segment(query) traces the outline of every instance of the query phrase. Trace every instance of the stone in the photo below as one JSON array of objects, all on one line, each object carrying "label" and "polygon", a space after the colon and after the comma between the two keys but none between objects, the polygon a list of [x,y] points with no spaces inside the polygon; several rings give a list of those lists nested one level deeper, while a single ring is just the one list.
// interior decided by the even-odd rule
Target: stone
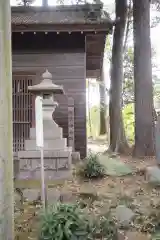
[{"label": "stone", "polygon": [[133,171],[127,164],[123,163],[120,159],[116,158],[110,158],[107,156],[103,155],[102,154],[99,158],[100,163],[104,165],[106,169],[106,174],[110,176],[123,176],[128,175],[133,173]]},{"label": "stone", "polygon": [[118,231],[118,240],[125,240],[125,236],[124,232],[122,232]]},{"label": "stone", "polygon": [[145,234],[138,232],[127,232],[125,238],[127,240],[150,240],[151,239],[150,236],[148,236]]},{"label": "stone", "polygon": [[29,202],[33,202],[39,200],[41,195],[39,190],[35,189],[25,189],[23,192],[23,196],[25,200],[26,198]]},{"label": "stone", "polygon": [[159,240],[160,238],[160,232],[158,231],[159,232],[155,232],[150,239],[153,240]]},{"label": "stone", "polygon": [[118,221],[121,226],[127,227],[133,219],[135,214],[134,213],[130,208],[128,208],[124,205],[118,205],[116,209],[115,210],[115,215]]},{"label": "stone", "polygon": [[84,186],[80,187],[79,192],[79,194],[90,195],[92,195],[97,196],[97,192],[95,187],[91,184],[89,184],[91,183],[87,184]]},{"label": "stone", "polygon": [[63,203],[72,203],[76,202],[76,196],[73,195],[72,192],[68,191],[64,192],[66,191],[62,191],[60,195],[60,201]]},{"label": "stone", "polygon": [[13,158],[13,167],[14,179],[16,179],[19,173],[19,168],[20,164],[19,166],[19,160],[17,154],[14,153]]},{"label": "stone", "polygon": [[98,200],[99,196],[98,198],[98,194],[96,190],[93,186],[89,185],[90,186],[83,187],[79,190],[78,194],[80,198],[87,199],[92,199],[90,200],[94,201]]},{"label": "stone", "polygon": [[156,185],[160,185],[160,168],[157,166],[150,166],[152,167],[147,167],[146,170],[146,180],[150,183]]},{"label": "stone", "polygon": [[57,189],[48,189],[47,192],[47,204],[54,204],[52,203],[56,202],[60,200],[60,191]]},{"label": "stone", "polygon": [[80,154],[79,152],[72,152],[71,156],[72,158],[72,163],[75,164],[80,162],[81,161]]}]

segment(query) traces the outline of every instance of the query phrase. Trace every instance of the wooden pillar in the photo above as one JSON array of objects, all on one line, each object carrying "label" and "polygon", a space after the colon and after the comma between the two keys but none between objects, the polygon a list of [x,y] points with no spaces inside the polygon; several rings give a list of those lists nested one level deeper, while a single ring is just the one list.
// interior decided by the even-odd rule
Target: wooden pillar
[{"label": "wooden pillar", "polygon": [[68,100],[68,146],[71,147],[72,147],[72,151],[76,150],[75,149],[75,143],[74,128],[74,99],[71,97],[69,97]]},{"label": "wooden pillar", "polygon": [[14,214],[13,209],[14,211],[13,198],[14,194],[13,187],[13,155],[12,144],[13,140],[12,133],[13,135],[12,128],[12,76],[11,53],[11,17],[10,0],[1,0],[0,3],[0,240],[14,240],[14,217],[13,219]]}]

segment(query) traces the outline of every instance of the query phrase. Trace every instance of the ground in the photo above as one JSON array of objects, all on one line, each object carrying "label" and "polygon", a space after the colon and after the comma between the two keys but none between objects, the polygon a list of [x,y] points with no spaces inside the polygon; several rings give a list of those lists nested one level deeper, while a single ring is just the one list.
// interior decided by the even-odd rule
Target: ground
[{"label": "ground", "polygon": [[[101,180],[87,181],[80,179],[74,175],[72,179],[65,182],[63,185],[56,187],[63,197],[61,201],[74,202],[77,200],[85,204],[88,211],[93,214],[102,214],[107,213],[110,209],[113,213],[117,206],[124,205],[132,210],[135,214],[134,221],[129,225],[120,229],[120,233],[119,240],[125,240],[123,234],[127,235],[129,240],[134,240],[135,238],[138,240],[146,240],[153,228],[151,223],[155,214],[160,213],[160,189],[149,184],[146,178],[144,170],[147,165],[155,165],[155,159],[149,159],[142,160],[138,159],[133,159],[130,157],[121,157],[120,160],[128,164],[133,168],[137,169],[133,174],[121,177],[115,177],[108,176]],[[36,214],[39,210],[39,203],[27,202],[21,208],[25,209],[20,215],[20,209],[18,204],[16,211],[17,215],[16,222],[16,231],[20,237],[15,239],[20,240],[30,239],[34,240],[37,239],[37,227],[38,219]],[[144,235],[139,233],[143,231]],[[55,188],[51,191],[55,192]],[[157,237],[153,240],[159,239]]]}]

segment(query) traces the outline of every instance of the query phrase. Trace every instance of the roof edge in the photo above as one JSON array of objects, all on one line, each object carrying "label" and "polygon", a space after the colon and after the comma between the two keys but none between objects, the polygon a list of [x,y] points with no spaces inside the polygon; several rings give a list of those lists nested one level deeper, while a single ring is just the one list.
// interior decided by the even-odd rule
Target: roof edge
[{"label": "roof edge", "polygon": [[103,7],[103,4],[90,4],[86,3],[88,4],[75,5],[71,5],[47,6],[43,7],[45,6],[12,6],[11,9],[12,13],[16,13],[31,12],[38,12],[49,11],[53,12],[62,11],[60,12],[67,11],[86,11],[91,10],[89,9],[101,11]]}]

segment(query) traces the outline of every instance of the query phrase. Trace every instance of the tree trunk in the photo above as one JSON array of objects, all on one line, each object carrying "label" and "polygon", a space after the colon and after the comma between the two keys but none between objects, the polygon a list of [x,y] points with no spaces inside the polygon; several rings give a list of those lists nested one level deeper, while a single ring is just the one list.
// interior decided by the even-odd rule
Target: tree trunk
[{"label": "tree trunk", "polygon": [[0,240],[10,240],[14,239],[14,207],[13,198],[14,194],[13,187],[13,165],[12,142],[13,142],[12,137],[12,76],[11,51],[11,15],[10,0],[1,0],[0,3],[0,177],[0,223]]},{"label": "tree trunk", "polygon": [[130,151],[128,143],[126,138],[124,126],[122,113],[122,109],[120,112],[120,121],[119,134],[119,138],[117,142],[116,151],[117,152],[123,154],[128,154]]},{"label": "tree trunk", "polygon": [[48,0],[42,0],[42,6],[48,6]]},{"label": "tree trunk", "polygon": [[153,104],[153,97],[152,74],[151,53],[150,30],[150,0],[141,1],[137,0],[133,0],[133,13],[134,35],[134,70],[135,92],[135,144],[134,155],[142,157],[145,156],[150,156],[155,155],[155,148],[154,127]]},{"label": "tree trunk", "polygon": [[123,43],[125,28],[127,12],[127,0],[119,1],[120,0],[115,0],[116,4],[116,19],[119,19],[116,23],[114,31],[113,40],[112,54],[111,69],[111,77],[110,98],[109,112],[110,118],[110,150],[114,152],[114,151],[118,150],[118,151],[123,148],[126,149],[126,146],[128,146],[125,136],[123,125],[122,114],[121,110],[122,106],[122,94],[123,72]]},{"label": "tree trunk", "polygon": [[99,84],[99,88],[100,104],[100,130],[99,134],[102,135],[106,134],[106,119],[105,121],[106,117],[106,100],[105,102],[106,96],[105,82],[104,75],[104,69],[102,68],[101,80]]}]

